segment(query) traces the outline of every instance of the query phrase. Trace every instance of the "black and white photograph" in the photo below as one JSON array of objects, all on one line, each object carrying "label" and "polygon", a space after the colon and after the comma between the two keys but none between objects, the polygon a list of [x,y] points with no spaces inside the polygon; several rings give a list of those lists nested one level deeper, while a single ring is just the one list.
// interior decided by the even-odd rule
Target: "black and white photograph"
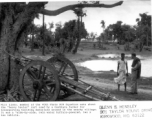
[{"label": "black and white photograph", "polygon": [[[1,111],[4,103],[39,103],[43,102],[48,103],[59,103],[80,102],[92,103],[96,101],[100,104],[108,102],[118,103],[123,101],[126,102],[140,102],[144,103],[152,101],[152,52],[151,21],[151,0],[112,0],[90,1],[52,1],[4,1],[0,2],[0,97]],[[110,118],[105,111],[101,110],[98,114],[99,118]],[[152,105],[148,108],[148,104],[147,107],[141,111],[131,111],[140,113],[145,111],[148,112],[152,112]],[[97,109],[112,109],[117,107],[109,106],[101,106]],[[137,107],[136,105],[120,106],[118,108],[130,108]],[[144,113],[136,116],[135,114],[130,117],[144,117]],[[124,113],[124,111],[120,111],[115,113]],[[117,118],[122,118],[122,116],[114,116]],[[106,114],[106,116],[99,116],[102,114]],[[131,116],[124,115],[126,118]],[[113,114],[115,112],[111,111],[109,112]]]}]

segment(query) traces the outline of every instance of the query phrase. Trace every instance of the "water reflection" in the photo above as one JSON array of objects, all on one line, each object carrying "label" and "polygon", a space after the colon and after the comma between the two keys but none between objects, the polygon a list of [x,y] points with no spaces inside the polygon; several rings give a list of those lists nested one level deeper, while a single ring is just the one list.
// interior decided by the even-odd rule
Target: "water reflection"
[{"label": "water reflection", "polygon": [[[117,61],[119,60],[115,59],[117,60],[109,60],[111,59],[106,60],[102,59],[103,60],[92,60],[83,62],[78,64],[79,65],[87,68],[92,70],[93,71],[108,71],[112,70],[116,72],[117,70]],[[152,67],[151,69],[152,63],[152,59],[151,57],[147,57],[137,56],[138,57],[141,59],[142,67],[141,76],[148,77],[152,77]],[[99,55],[99,57],[110,58],[108,57],[115,58],[113,57],[118,58],[118,55],[112,54],[107,54],[105,55]],[[128,64],[128,70],[130,74],[131,72],[131,68],[132,60],[128,59],[130,60],[127,60]]]}]

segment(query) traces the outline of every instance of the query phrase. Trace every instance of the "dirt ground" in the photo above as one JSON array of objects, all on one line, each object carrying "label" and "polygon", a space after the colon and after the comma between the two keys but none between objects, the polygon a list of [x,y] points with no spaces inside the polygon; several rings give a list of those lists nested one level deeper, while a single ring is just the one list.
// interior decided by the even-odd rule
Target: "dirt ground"
[{"label": "dirt ground", "polygon": [[[138,83],[138,94],[132,95],[133,94],[129,94],[130,88],[130,74],[129,77],[127,79],[127,89],[126,93],[124,90],[124,86],[122,85],[119,92],[117,89],[117,85],[114,83],[113,78],[116,77],[116,73],[113,71],[105,71],[95,72],[83,67],[77,66],[76,63],[88,60],[98,59],[96,56],[96,55],[101,54],[106,54],[117,53],[119,54],[123,51],[114,49],[102,50],[94,49],[80,48],[78,51],[78,53],[74,55],[70,53],[66,54],[66,57],[70,59],[76,66],[77,70],[79,74],[79,79],[96,87],[102,90],[106,93],[109,93],[110,91],[111,96],[115,96],[118,99],[124,101],[148,101],[152,100],[152,78],[141,78],[139,82]],[[61,100],[64,101],[88,101],[89,99],[83,97],[77,94],[75,94]],[[46,54],[45,56],[41,56],[40,53],[35,51],[36,52],[30,53],[26,51],[24,51],[24,55],[30,57],[27,55],[34,55],[35,59],[41,59],[46,60],[52,56],[51,54]],[[138,53],[137,51],[137,54],[146,55],[152,54],[149,52],[143,51],[142,53]],[[125,53],[129,54],[132,52],[127,52]]]}]

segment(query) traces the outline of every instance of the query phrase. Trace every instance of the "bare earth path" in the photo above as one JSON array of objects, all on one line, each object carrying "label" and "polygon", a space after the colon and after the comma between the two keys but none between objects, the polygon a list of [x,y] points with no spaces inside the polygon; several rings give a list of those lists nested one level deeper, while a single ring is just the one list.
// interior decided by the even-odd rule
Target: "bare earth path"
[{"label": "bare earth path", "polygon": [[[106,92],[104,93],[106,93],[110,92],[112,96],[114,96],[119,99],[123,101],[137,101],[135,100],[146,101],[152,100],[152,80],[151,78],[146,78],[151,80],[150,82],[148,81],[150,80],[145,81],[150,83],[145,84],[140,84],[138,90],[138,94],[136,95],[129,94],[130,89],[129,84],[129,80],[128,81],[128,85],[126,93],[124,90],[124,86],[122,85],[119,92],[117,89],[117,85],[114,83],[113,78],[116,77],[116,73],[112,72],[108,72],[102,73],[105,75],[99,75],[100,73],[97,74],[90,70],[83,68],[77,66],[77,70],[82,74],[79,74],[79,78],[85,82],[86,82],[96,87],[100,88]],[[79,51],[77,55],[68,55],[66,56],[70,59],[75,62],[79,61],[77,62],[93,59],[97,59],[92,57],[93,56],[96,54],[113,53],[110,51],[92,50],[86,50],[84,51]],[[120,53],[119,51],[115,51],[115,52]],[[104,74],[107,74],[107,78],[105,77],[106,75]],[[110,78],[108,77],[109,75],[111,76]],[[143,81],[145,80],[143,80],[141,81],[145,82]],[[82,75],[85,74],[87,75]],[[70,97],[69,99],[71,100]],[[127,78],[129,79],[131,78]],[[113,75],[110,75],[111,74]]]}]

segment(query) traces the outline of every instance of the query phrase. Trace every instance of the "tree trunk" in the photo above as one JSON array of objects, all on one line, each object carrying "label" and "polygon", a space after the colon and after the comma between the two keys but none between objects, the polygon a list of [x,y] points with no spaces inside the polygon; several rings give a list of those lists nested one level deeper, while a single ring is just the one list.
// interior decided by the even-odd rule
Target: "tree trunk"
[{"label": "tree trunk", "polygon": [[31,52],[35,51],[34,50],[34,34],[32,29],[31,38]]},{"label": "tree trunk", "polygon": [[148,37],[148,33],[146,36],[147,44],[147,48],[149,44]]},{"label": "tree trunk", "polygon": [[139,52],[142,52],[143,48],[143,42],[140,42],[139,45]]},{"label": "tree trunk", "polygon": [[[6,19],[5,22],[4,21],[3,26],[1,30],[1,34],[0,45],[0,74],[1,72],[0,79],[0,92],[4,91],[6,88],[8,81],[9,77],[8,72],[9,74],[9,69],[10,59],[8,55],[3,51],[7,51],[8,47],[7,49],[8,39],[9,38],[7,38],[9,34],[10,30],[8,29],[9,25],[8,27],[8,22]],[[5,18],[8,19],[10,18]],[[5,25],[5,29],[4,27]]]},{"label": "tree trunk", "polygon": [[80,35],[80,17],[78,15],[78,36],[75,47],[73,51],[73,54],[76,54],[77,52],[77,50],[79,46],[81,40]]},{"label": "tree trunk", "polygon": [[1,75],[0,73],[0,90],[1,92],[6,90],[7,89],[12,90],[12,89],[16,90],[19,88],[13,83],[17,83],[18,81],[19,72],[18,65],[16,63],[9,54],[14,55],[15,53],[15,44],[13,44],[14,38],[16,38],[16,35],[18,35],[13,33],[15,32],[11,30],[11,24],[10,24],[12,19],[11,18],[8,14],[6,18],[5,18],[3,26],[1,30],[0,47],[1,48],[0,51],[0,69],[1,67],[0,71]]},{"label": "tree trunk", "polygon": [[[37,6],[40,8],[40,7],[45,5],[41,3],[30,3],[28,7],[27,5],[24,10],[18,14],[18,11],[16,12],[17,7],[23,7],[22,5],[24,4],[20,3],[1,3],[0,6],[0,49],[0,92],[6,91],[8,90],[12,92],[12,93],[19,90],[19,85],[18,85],[20,69],[19,62],[14,59],[14,57],[20,58],[19,57],[21,56],[18,56],[18,44],[19,42],[22,38],[24,34],[24,33],[27,29],[28,24],[31,23],[37,13],[35,12],[37,7]],[[40,6],[38,6],[39,5],[37,4],[42,5]]]}]

